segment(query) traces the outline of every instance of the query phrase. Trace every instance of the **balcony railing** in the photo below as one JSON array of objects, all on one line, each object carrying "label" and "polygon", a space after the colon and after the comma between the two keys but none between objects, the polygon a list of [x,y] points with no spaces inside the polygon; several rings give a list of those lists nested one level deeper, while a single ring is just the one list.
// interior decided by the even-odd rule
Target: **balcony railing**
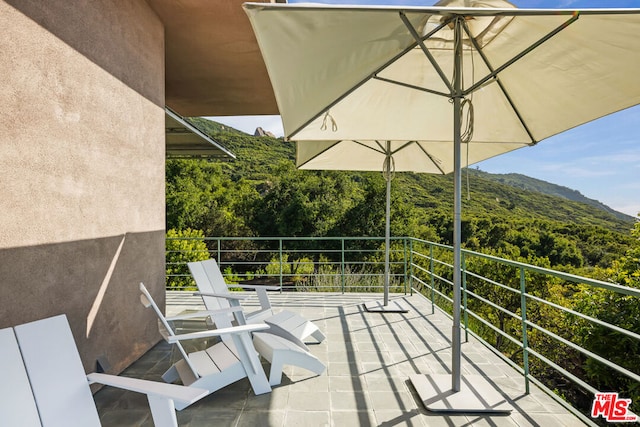
[{"label": "balcony railing", "polygon": [[[167,242],[184,241],[201,241],[206,243],[206,248],[183,250],[167,249],[167,289],[176,290],[196,289],[186,266],[186,261],[215,258],[229,282],[251,281],[259,277],[258,282],[280,285],[284,289],[348,292],[382,292],[384,284],[384,238],[374,237],[276,238],[221,238],[200,239],[186,238],[170,238]],[[391,283],[393,292],[410,293],[409,238],[392,238],[390,253]],[[168,243],[168,247],[181,246]]]},{"label": "balcony railing", "polygon": [[[631,307],[640,307],[640,290],[471,251],[462,250],[462,315],[465,341],[472,334],[520,372],[527,392],[531,381],[546,390],[589,424],[595,425],[588,411],[596,393],[606,391],[618,391],[621,397],[634,399],[632,409],[640,409],[640,331],[628,326],[640,324],[639,320],[626,318],[624,311],[616,322],[599,318],[595,301],[620,299]],[[191,243],[197,242],[201,248],[167,250],[167,289],[195,289],[185,264],[188,260],[217,259],[229,283],[248,282],[279,284],[283,291],[382,292],[384,280],[384,238],[329,237],[325,238],[219,238],[189,239]],[[391,292],[407,294],[417,292],[432,300],[432,311],[437,309],[452,314],[452,291],[453,247],[408,237],[392,238],[390,250]],[[613,355],[601,343],[618,342],[630,353]],[[639,316],[640,309],[628,311],[628,316]],[[179,246],[168,239],[167,248]]]}]

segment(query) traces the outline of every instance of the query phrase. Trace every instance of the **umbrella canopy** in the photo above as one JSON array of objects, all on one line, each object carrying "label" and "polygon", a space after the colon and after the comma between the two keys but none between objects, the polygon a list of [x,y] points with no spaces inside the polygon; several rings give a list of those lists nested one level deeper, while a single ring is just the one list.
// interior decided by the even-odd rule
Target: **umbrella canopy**
[{"label": "umbrella canopy", "polygon": [[326,170],[382,171],[386,180],[385,239],[384,272],[384,295],[382,304],[375,302],[364,304],[368,311],[384,312],[408,312],[405,308],[397,303],[389,305],[390,269],[389,253],[390,249],[390,204],[391,180],[395,171],[405,171],[443,173],[438,160],[433,157],[419,141],[367,141],[344,140],[340,141],[305,141],[297,142],[296,154],[297,158],[297,167],[301,169]]},{"label": "umbrella canopy", "polygon": [[[443,173],[454,172],[454,235],[452,363],[452,390],[460,392],[460,219],[461,167],[518,148],[529,145],[584,123],[640,103],[640,86],[637,82],[640,63],[640,9],[551,10],[518,9],[504,0],[445,0],[432,7],[372,7],[312,5],[245,4],[271,79],[286,135],[290,139],[328,146],[338,141],[416,141],[415,148],[425,152],[431,166]],[[334,161],[348,162],[359,154],[353,151]]]},{"label": "umbrella canopy", "polygon": [[[411,141],[403,140],[353,140],[349,139],[339,140],[300,140],[296,139],[296,159],[297,167],[303,169],[332,170],[380,171],[388,152],[392,155],[395,171],[441,174],[453,172],[452,141],[446,141],[439,142],[416,140]],[[463,165],[472,164],[496,155],[519,148],[527,144],[515,143],[487,144],[478,145],[473,143],[469,144],[469,150],[463,153]]]},{"label": "umbrella canopy", "polygon": [[462,51],[461,96],[472,101],[474,114],[470,164],[532,143],[640,102],[640,86],[636,84],[640,62],[640,17],[637,10],[544,10],[518,9],[503,0],[450,0],[433,7],[362,7],[329,5],[245,4],[269,73],[287,137],[295,141],[366,140],[416,141],[435,143],[433,158],[439,159],[445,172],[454,171],[451,152],[453,121],[451,100],[453,91],[454,18],[460,15],[465,19],[460,42]]}]

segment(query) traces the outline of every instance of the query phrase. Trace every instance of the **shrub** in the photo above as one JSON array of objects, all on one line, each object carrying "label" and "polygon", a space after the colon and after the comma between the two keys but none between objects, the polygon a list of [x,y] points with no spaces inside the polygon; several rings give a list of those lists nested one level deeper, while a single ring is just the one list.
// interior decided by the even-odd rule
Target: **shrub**
[{"label": "shrub", "polygon": [[198,290],[190,274],[186,263],[190,262],[206,260],[210,257],[204,238],[204,231],[188,228],[183,230],[171,229],[167,231],[166,250],[166,288],[172,290]]}]

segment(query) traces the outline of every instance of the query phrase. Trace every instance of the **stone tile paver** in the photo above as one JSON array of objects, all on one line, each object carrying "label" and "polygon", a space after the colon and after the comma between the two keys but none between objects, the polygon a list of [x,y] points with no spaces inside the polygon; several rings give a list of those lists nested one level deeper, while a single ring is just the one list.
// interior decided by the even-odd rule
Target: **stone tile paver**
[{"label": "stone tile paver", "polygon": [[[514,410],[510,415],[446,414],[429,412],[424,408],[408,378],[413,373],[450,375],[451,348],[449,338],[451,331],[451,320],[437,309],[432,315],[430,303],[420,295],[391,297],[404,299],[410,311],[406,313],[367,313],[362,306],[363,301],[380,298],[373,294],[299,293],[271,293],[275,310],[286,308],[314,321],[328,337],[323,343],[309,345],[310,351],[327,365],[325,373],[319,376],[297,367],[285,367],[282,385],[274,387],[271,393],[255,396],[247,380],[241,380],[200,400],[177,414],[179,425],[189,427],[212,426],[252,427],[257,426],[293,426],[297,427],[336,426],[525,426],[583,426],[583,422],[533,385],[529,395],[525,394],[522,376],[483,346],[472,339],[463,345],[463,374],[487,375],[513,406]],[[94,395],[104,427],[145,426],[152,424],[145,396],[106,387]],[[162,341],[121,375],[161,381],[160,375],[180,356]],[[167,292],[167,315],[203,308],[201,301],[189,293]],[[246,304],[250,311],[257,307],[257,300],[250,298]],[[198,328],[197,322],[188,326]]]}]

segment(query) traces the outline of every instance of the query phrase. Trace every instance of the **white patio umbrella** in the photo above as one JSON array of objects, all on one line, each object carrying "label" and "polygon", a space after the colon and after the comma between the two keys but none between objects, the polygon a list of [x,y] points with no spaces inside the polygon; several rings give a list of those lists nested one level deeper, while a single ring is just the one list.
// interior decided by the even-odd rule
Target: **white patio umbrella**
[{"label": "white patio umbrella", "polygon": [[[454,171],[454,237],[452,361],[451,388],[444,386],[440,376],[418,376],[410,378],[430,410],[505,411],[498,394],[494,403],[488,397],[488,389],[474,383],[477,378],[461,377],[460,308],[461,283],[460,260],[461,166],[528,145],[600,117],[640,103],[640,36],[640,9],[546,10],[517,8],[503,0],[445,0],[432,7],[385,7],[318,5],[245,4],[272,82],[287,137],[300,143],[321,144],[330,141],[419,141],[443,173]],[[355,155],[345,153],[339,161],[350,162]]]},{"label": "white patio umbrella", "polygon": [[296,164],[299,169],[324,170],[382,171],[386,181],[385,232],[384,277],[383,302],[373,301],[365,303],[365,308],[372,312],[408,312],[407,308],[399,302],[389,300],[390,274],[390,234],[391,182],[395,172],[418,172],[443,173],[435,159],[431,157],[427,149],[418,141],[369,141],[344,140],[340,141],[316,141],[312,143],[306,141],[296,142]]}]

